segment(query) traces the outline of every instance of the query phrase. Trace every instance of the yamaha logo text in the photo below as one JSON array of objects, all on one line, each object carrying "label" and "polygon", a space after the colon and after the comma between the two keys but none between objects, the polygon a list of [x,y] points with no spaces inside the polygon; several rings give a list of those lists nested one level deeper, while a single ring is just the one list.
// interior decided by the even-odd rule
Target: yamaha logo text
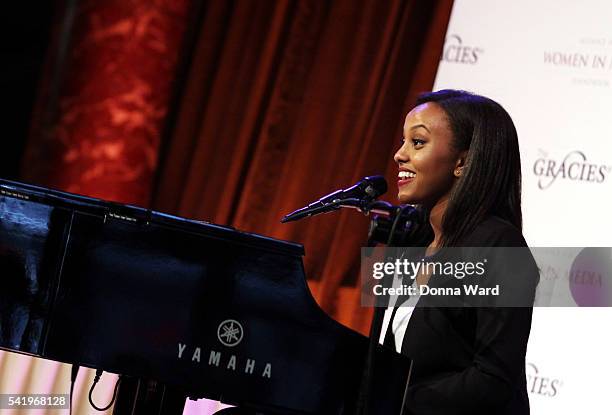
[{"label": "yamaha logo text", "polygon": [[[198,345],[190,345],[178,342],[177,357],[180,360],[188,360],[195,364],[203,364],[211,367],[215,367],[239,374],[255,376],[271,379],[272,375],[272,364],[269,362],[261,362],[252,357],[246,357],[238,355],[238,353],[230,353],[222,348],[215,350],[211,348],[207,350]],[[222,347],[228,348],[232,348],[240,344],[244,337],[245,333],[243,326],[236,320],[228,319],[221,322],[217,328],[217,339]]]}]

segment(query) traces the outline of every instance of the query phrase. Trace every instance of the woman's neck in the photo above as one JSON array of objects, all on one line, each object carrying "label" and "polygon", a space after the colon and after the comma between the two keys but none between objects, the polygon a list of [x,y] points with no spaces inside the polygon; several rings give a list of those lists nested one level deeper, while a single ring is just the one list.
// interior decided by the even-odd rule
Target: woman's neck
[{"label": "woman's neck", "polygon": [[448,196],[444,196],[436,202],[436,204],[431,208],[429,218],[432,229],[434,233],[434,238],[428,248],[437,248],[441,246],[442,236],[443,236],[442,229],[442,221],[446,210],[448,205]]}]

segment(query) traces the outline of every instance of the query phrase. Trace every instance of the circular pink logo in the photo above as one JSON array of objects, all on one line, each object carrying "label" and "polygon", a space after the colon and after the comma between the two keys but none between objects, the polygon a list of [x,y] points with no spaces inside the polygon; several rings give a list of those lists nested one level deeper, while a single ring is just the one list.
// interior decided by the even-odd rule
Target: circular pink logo
[{"label": "circular pink logo", "polygon": [[589,247],[581,250],[574,260],[570,269],[569,278],[569,282],[571,294],[578,306],[585,307],[603,307],[612,305],[612,283],[610,274],[612,262],[612,248]]}]

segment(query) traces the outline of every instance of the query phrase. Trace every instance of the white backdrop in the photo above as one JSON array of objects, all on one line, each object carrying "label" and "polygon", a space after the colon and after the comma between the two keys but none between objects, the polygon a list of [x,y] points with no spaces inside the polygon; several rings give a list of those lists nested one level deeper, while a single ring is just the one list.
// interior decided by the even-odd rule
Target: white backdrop
[{"label": "white backdrop", "polygon": [[[503,105],[514,119],[520,139],[523,183],[524,236],[530,246],[565,247],[612,246],[612,169],[612,0],[563,1],[557,0],[455,0],[445,46],[434,89],[452,88],[463,89],[489,96]],[[608,414],[612,405],[612,308],[535,308],[527,359],[528,386],[533,414]]]}]

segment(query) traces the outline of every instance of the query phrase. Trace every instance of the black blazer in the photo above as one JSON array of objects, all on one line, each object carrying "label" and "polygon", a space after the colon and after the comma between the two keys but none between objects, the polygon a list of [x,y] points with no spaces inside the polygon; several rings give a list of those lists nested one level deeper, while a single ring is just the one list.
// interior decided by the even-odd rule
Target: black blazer
[{"label": "black blazer", "polygon": [[[411,415],[468,414],[524,415],[529,414],[529,403],[526,386],[525,363],[526,347],[530,332],[532,307],[497,308],[487,307],[425,307],[421,305],[422,295],[410,319],[402,345],[402,352],[414,361],[407,397],[408,410]],[[467,237],[462,241],[461,246],[493,247],[527,247],[520,230],[498,217],[491,217],[484,221]],[[520,277],[524,287],[529,287],[525,295],[529,297],[532,305],[536,286],[539,279],[537,267],[530,253],[526,249],[527,255],[520,261],[514,261],[516,279]]]}]

